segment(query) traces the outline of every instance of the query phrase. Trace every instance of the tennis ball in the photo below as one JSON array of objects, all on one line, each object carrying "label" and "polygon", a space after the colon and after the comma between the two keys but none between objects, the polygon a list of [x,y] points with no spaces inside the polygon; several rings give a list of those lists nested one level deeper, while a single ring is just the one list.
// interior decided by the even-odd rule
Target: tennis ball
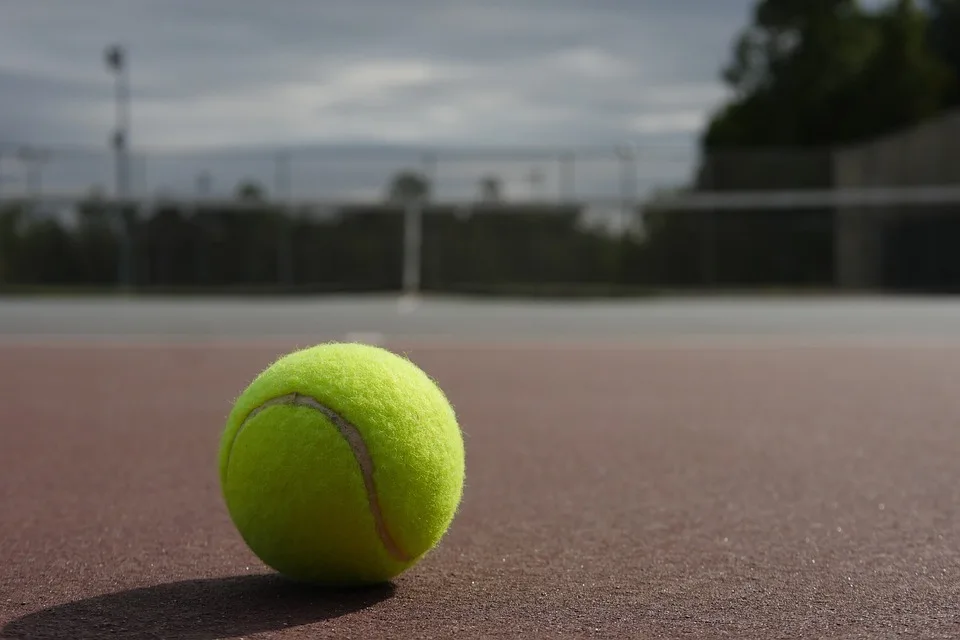
[{"label": "tennis ball", "polygon": [[465,470],[464,442],[453,407],[436,383],[410,360],[379,347],[350,343],[327,343],[285,354],[256,376],[235,402],[221,437],[218,461],[222,493],[232,522],[251,551],[270,567],[294,580],[331,585],[361,585],[388,581],[414,565],[441,540],[455,516],[462,495]]}]

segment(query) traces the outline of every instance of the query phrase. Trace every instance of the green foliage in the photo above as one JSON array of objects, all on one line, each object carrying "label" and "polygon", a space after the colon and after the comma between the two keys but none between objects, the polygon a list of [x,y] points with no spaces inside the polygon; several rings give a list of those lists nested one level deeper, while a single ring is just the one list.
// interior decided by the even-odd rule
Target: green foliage
[{"label": "green foliage", "polygon": [[929,20],[927,25],[926,38],[930,48],[947,68],[952,76],[953,81],[946,97],[947,106],[955,106],[960,105],[960,0],[927,0],[929,7]]},{"label": "green foliage", "polygon": [[847,107],[844,123],[854,140],[898,130],[916,124],[933,116],[943,109],[955,79],[946,65],[929,50],[926,35],[928,17],[917,8],[912,0],[898,0],[875,16],[873,23],[879,35],[879,42],[867,64],[845,94],[841,91],[837,106],[837,111]]},{"label": "green foliage", "polygon": [[241,201],[246,202],[262,202],[266,199],[266,195],[264,187],[254,180],[245,180],[238,185],[236,191],[236,198]]},{"label": "green foliage", "polygon": [[876,12],[868,12],[853,0],[758,0],[752,22],[737,39],[730,62],[723,70],[723,77],[734,92],[734,98],[714,115],[702,140],[707,149],[768,146],[823,146],[857,141],[888,133],[927,118],[945,106],[957,79],[928,45],[928,16],[910,0],[895,0]]},{"label": "green foliage", "polygon": [[488,203],[500,202],[503,198],[503,191],[502,182],[499,177],[492,175],[486,175],[480,179],[478,186],[478,196],[480,201]]},{"label": "green foliage", "polygon": [[400,205],[420,200],[424,201],[429,199],[431,186],[428,179],[421,174],[413,171],[404,171],[397,174],[388,187],[386,198],[388,202]]},{"label": "green foliage", "polygon": [[[734,96],[715,113],[701,140],[706,152],[695,185],[702,190],[827,188],[834,183],[828,164],[832,147],[868,140],[916,125],[960,101],[960,0],[933,0],[926,12],[913,0],[890,0],[880,8],[868,10],[854,0],[757,0],[751,24],[739,35],[722,75]],[[766,211],[680,213],[658,212],[654,218],[654,232],[644,257],[647,271],[716,284],[759,284],[764,282],[829,283],[833,269],[833,211]],[[951,264],[942,248],[956,242],[958,228],[925,216],[895,225],[897,233],[883,233],[887,283],[911,288],[951,279],[943,265]],[[924,244],[941,232],[937,260],[918,260]]]}]

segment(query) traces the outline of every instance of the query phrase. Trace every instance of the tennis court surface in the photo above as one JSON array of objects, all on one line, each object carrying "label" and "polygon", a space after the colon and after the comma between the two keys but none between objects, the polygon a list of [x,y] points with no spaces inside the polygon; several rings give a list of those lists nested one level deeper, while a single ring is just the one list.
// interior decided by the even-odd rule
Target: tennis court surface
[{"label": "tennis court surface", "polygon": [[[0,301],[0,500],[0,638],[754,638],[957,638],[960,629],[960,303],[920,300],[666,301],[569,305],[425,301],[420,306],[373,298],[267,304],[248,301]],[[270,573],[245,547],[226,516],[216,479],[216,446],[231,402],[250,378],[283,351],[332,338],[366,340],[406,353],[439,381],[458,410],[467,445],[467,484],[462,508],[443,543],[414,569],[381,588],[333,591],[297,587]]]}]

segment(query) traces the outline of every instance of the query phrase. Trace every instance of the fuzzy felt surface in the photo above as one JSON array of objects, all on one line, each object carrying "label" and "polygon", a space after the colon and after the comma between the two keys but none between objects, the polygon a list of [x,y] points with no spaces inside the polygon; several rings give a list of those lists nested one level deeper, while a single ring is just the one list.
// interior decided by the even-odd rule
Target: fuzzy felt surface
[{"label": "fuzzy felt surface", "polygon": [[[378,347],[349,343],[328,343],[289,353],[262,371],[237,399],[222,436],[219,458],[219,472],[224,497],[230,515],[247,544],[269,566],[296,579],[329,583],[364,583],[388,580],[414,564],[440,541],[455,515],[463,492],[465,468],[464,444],[453,407],[436,383],[408,359]],[[310,397],[351,423],[361,435],[373,467],[369,470],[377,500],[372,506],[356,454],[332,420],[308,406],[278,404],[256,411],[263,404],[290,393]],[[378,534],[372,507],[379,507],[381,521],[406,558],[389,553]]]}]

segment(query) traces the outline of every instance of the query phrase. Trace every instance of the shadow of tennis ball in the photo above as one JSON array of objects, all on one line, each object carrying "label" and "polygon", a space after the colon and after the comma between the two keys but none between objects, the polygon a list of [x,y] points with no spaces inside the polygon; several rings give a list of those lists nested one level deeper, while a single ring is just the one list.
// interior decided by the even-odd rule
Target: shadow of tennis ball
[{"label": "shadow of tennis ball", "polygon": [[276,574],[267,574],[174,582],[97,596],[40,610],[9,622],[0,632],[0,639],[31,638],[67,639],[120,637],[132,640],[181,637],[201,640],[236,637],[300,626],[331,619],[367,608],[393,596],[393,586],[389,584],[350,589],[323,589],[292,582]]}]

